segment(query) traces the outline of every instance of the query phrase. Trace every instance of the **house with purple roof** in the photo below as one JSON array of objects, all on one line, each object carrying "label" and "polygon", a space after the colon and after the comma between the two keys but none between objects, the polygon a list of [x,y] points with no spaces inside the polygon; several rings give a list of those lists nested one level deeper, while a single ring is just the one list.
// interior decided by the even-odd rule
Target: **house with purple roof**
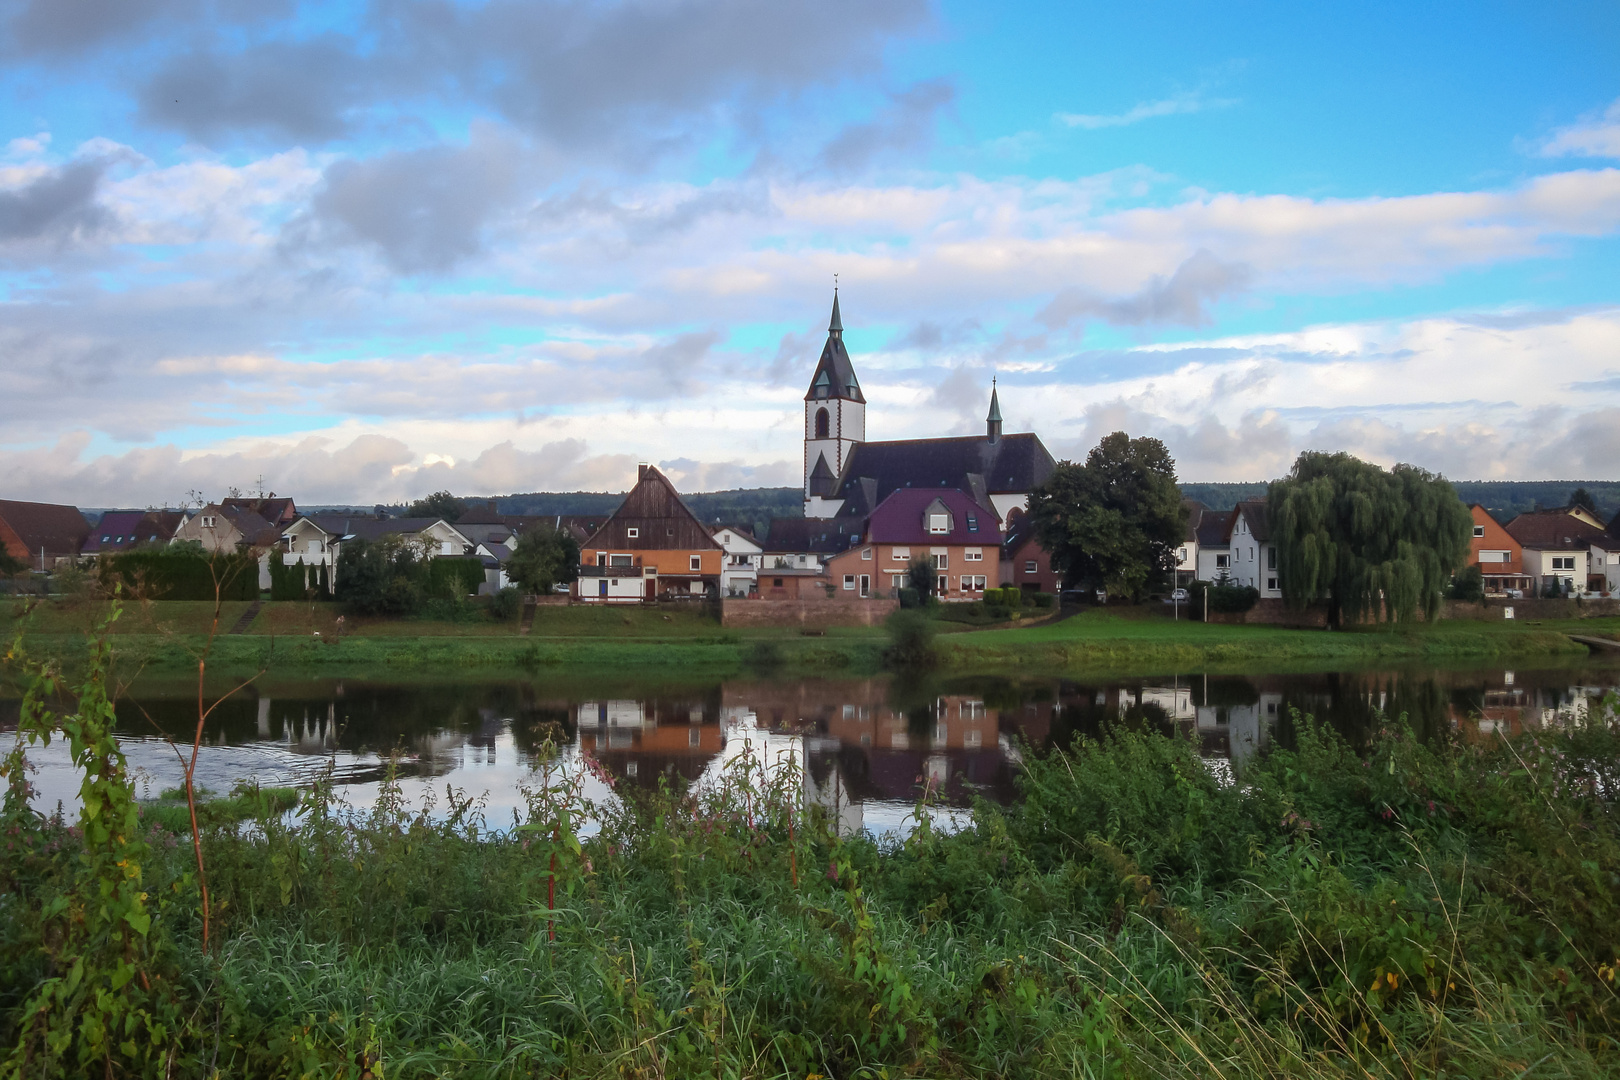
[{"label": "house with purple roof", "polygon": [[985,589],[997,587],[1000,577],[1001,532],[998,514],[959,488],[903,488],[892,492],[864,519],[854,545],[828,560],[828,572],[835,596],[854,599],[890,595],[910,584],[909,568],[914,559],[930,560],[936,572],[936,595],[943,601],[981,600]]}]

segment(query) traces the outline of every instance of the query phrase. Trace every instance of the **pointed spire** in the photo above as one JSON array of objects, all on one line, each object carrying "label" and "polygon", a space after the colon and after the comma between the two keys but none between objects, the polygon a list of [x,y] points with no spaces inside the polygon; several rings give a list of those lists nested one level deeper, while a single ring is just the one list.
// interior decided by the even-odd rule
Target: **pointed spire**
[{"label": "pointed spire", "polygon": [[992,443],[999,441],[1002,431],[1002,417],[1000,409],[995,377],[993,375],[993,386],[989,412],[986,418],[986,426],[987,440]]},{"label": "pointed spire", "polygon": [[840,314],[838,294],[836,285],[829,328],[830,333],[841,335],[843,330]]}]

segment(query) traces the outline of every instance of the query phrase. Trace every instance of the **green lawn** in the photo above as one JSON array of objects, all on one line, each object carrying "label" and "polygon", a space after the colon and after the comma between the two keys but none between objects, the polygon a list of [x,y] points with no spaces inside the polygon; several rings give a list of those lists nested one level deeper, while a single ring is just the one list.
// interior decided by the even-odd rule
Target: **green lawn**
[{"label": "green lawn", "polygon": [[[266,603],[243,635],[230,634],[248,604],[225,604],[210,666],[223,672],[296,669],[350,675],[418,670],[575,668],[676,670],[724,675],[763,665],[791,670],[869,672],[879,669],[886,636],[881,628],[836,628],[808,637],[795,627],[723,628],[700,606],[540,607],[529,635],[520,635],[518,622],[495,622],[477,611],[462,619],[394,619],[347,617],[339,634],[336,604]],[[979,630],[957,622],[940,622],[939,650],[948,669],[1070,671],[1252,668],[1256,665],[1353,665],[1391,661],[1452,662],[1581,656],[1585,649],[1566,634],[1620,635],[1620,619],[1499,622],[1462,621],[1330,631],[1172,621],[1157,607],[1101,609],[1026,626]],[[211,603],[166,602],[129,605],[114,629],[120,668],[160,671],[194,667],[214,616]],[[35,610],[27,630],[34,650],[72,657],[83,654],[84,637],[105,611],[97,604],[50,603]],[[13,634],[20,605],[0,604],[0,633]]]}]

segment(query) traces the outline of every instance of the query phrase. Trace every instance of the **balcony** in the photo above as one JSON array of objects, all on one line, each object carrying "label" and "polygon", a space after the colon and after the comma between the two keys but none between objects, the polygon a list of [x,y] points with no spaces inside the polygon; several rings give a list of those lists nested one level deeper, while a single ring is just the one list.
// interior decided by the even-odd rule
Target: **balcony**
[{"label": "balcony", "polygon": [[579,569],[579,578],[633,578],[646,576],[647,570],[637,559],[633,565],[610,565],[606,566],[582,565]]}]

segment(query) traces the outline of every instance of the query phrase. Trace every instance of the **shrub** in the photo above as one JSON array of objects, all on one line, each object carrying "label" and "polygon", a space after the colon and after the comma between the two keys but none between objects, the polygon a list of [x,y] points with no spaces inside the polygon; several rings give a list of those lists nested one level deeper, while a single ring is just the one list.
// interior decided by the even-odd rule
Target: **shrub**
[{"label": "shrub", "polygon": [[491,596],[488,609],[491,617],[497,621],[508,622],[518,617],[522,607],[522,596],[520,590],[510,585],[497,591]]},{"label": "shrub", "polygon": [[1205,609],[1204,592],[1208,594],[1207,611],[1221,613],[1241,613],[1252,609],[1259,599],[1259,590],[1249,586],[1237,586],[1221,582],[1212,583],[1203,581],[1195,581],[1189,592],[1189,603],[1195,617],[1201,617]]},{"label": "shrub", "polygon": [[910,585],[918,594],[920,602],[924,606],[934,603],[938,574],[930,558],[923,557],[913,559],[908,568]]},{"label": "shrub", "polygon": [[1454,576],[1447,591],[1448,597],[1454,600],[1481,603],[1484,599],[1483,576],[1481,567],[1475,564],[1465,567]]},{"label": "shrub", "polygon": [[921,604],[921,598],[917,588],[904,587],[899,590],[899,600],[901,609],[917,609]]},{"label": "shrub", "polygon": [[890,615],[885,624],[891,641],[884,653],[884,662],[895,669],[917,669],[931,666],[938,660],[933,645],[936,628],[932,620],[919,610],[901,610]]},{"label": "shrub", "polygon": [[1055,597],[1052,593],[1036,592],[1030,597],[1032,607],[1042,610],[1050,610],[1053,606]]},{"label": "shrub", "polygon": [[126,588],[141,591],[148,599],[167,600],[211,601],[215,599],[217,581],[221,600],[255,600],[259,598],[258,564],[249,552],[207,554],[198,546],[175,546],[162,549],[126,552],[103,560],[101,572],[103,583],[110,586],[115,578],[121,579]]},{"label": "shrub", "polygon": [[270,554],[269,570],[271,582],[270,589],[270,599],[276,601],[300,601],[312,598],[322,600],[330,599],[325,564],[305,565],[301,557],[290,565],[285,562],[283,553],[278,549]]}]

